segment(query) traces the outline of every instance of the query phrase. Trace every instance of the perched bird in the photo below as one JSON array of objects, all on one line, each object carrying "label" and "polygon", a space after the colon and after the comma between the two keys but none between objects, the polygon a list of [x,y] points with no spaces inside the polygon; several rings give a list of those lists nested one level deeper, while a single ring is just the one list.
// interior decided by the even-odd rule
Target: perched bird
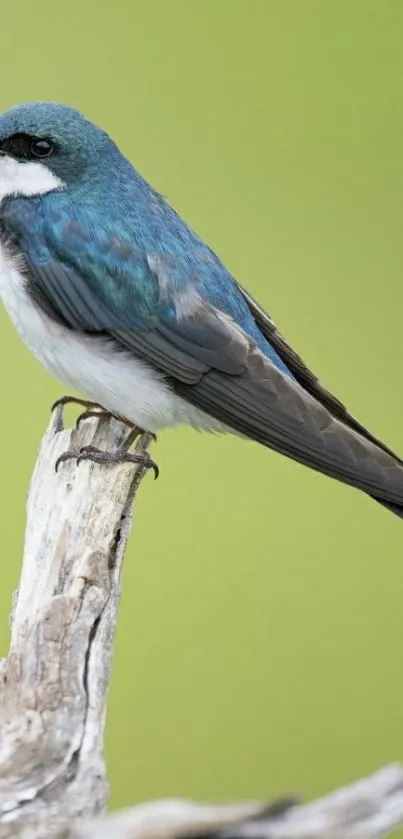
[{"label": "perched bird", "polygon": [[[52,374],[110,413],[143,430],[154,432],[162,427],[186,423],[198,428],[238,433],[365,492],[402,518],[403,514],[403,461],[349,414],[343,405],[322,386],[277,330],[271,318],[231,275],[219,259],[130,164],[107,134],[70,107],[49,103],[19,105],[0,116],[0,294],[13,323],[33,353]],[[140,457],[130,454],[127,447],[114,453],[89,450],[82,455],[99,462]]]}]

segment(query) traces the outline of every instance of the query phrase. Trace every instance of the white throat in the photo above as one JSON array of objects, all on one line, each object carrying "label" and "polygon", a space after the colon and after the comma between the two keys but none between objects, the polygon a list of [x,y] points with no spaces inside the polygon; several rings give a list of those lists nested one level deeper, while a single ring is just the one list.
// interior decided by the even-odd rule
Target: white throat
[{"label": "white throat", "polygon": [[21,162],[9,156],[0,155],[0,203],[3,198],[11,196],[27,196],[41,195],[65,186],[64,182],[51,172],[43,163],[37,162]]}]

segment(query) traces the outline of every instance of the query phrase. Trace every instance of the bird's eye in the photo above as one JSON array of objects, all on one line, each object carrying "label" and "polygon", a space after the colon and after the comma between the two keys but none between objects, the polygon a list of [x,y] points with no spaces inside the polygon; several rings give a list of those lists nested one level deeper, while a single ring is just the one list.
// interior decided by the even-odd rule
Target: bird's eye
[{"label": "bird's eye", "polygon": [[43,138],[32,138],[30,145],[30,152],[33,157],[42,158],[51,156],[55,150],[54,144],[50,140]]},{"label": "bird's eye", "polygon": [[21,133],[16,133],[0,141],[0,154],[5,154],[20,160],[27,161],[34,159],[41,159],[49,157],[56,153],[57,149],[53,141],[45,137],[39,137]]}]

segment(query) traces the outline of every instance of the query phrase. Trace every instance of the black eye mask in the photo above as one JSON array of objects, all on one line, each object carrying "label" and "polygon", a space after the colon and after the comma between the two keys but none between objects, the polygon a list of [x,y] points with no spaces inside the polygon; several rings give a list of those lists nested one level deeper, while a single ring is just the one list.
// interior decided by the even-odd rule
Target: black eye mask
[{"label": "black eye mask", "polygon": [[46,158],[56,154],[56,149],[55,144],[48,138],[34,136],[22,133],[17,133],[6,138],[0,142],[0,154],[11,156],[20,160],[36,160]]}]

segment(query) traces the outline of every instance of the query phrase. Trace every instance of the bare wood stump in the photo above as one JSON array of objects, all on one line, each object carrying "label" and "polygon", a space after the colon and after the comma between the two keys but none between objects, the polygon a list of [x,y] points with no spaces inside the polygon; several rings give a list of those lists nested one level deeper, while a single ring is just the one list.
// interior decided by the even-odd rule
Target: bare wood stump
[{"label": "bare wood stump", "polygon": [[[84,461],[78,468],[73,461],[62,464],[57,475],[53,467],[62,452],[89,444],[105,449],[117,448],[126,434],[118,421],[89,420],[78,430],[62,430],[60,410],[55,412],[43,439],[28,496],[26,534],[21,578],[12,618],[12,635],[9,655],[0,668],[0,839],[179,839],[193,836],[235,839],[359,839],[384,836],[403,822],[403,766],[389,766],[369,778],[310,804],[300,805],[292,801],[219,805],[173,800],[148,803],[105,817],[108,790],[103,755],[103,736],[106,704],[120,594],[120,571],[132,519],[133,499],[145,470],[130,464],[99,466]],[[137,448],[147,450],[152,438],[144,435]]]}]

